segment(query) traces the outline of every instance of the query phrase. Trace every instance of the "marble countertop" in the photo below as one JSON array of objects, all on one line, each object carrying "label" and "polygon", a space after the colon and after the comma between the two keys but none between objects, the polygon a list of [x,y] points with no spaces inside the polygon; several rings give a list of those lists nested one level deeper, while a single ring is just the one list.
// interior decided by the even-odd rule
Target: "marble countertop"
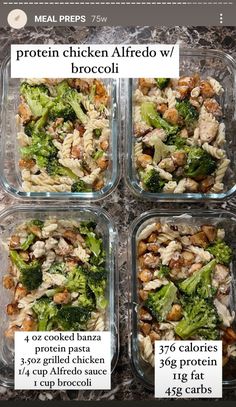
[{"label": "marble countertop", "polygon": [[[127,285],[128,273],[126,259],[128,227],[134,218],[147,210],[155,208],[163,209],[176,208],[186,210],[189,206],[185,204],[157,204],[139,201],[129,192],[122,178],[115,192],[99,204],[107,210],[113,217],[115,222],[118,226],[120,239],[118,264],[120,275],[119,293],[120,305],[120,354],[117,366],[112,376],[112,389],[108,391],[30,391],[16,391],[0,387],[0,400],[11,400],[15,399],[26,400],[68,400],[72,399],[77,400],[148,400],[154,398],[153,394],[144,388],[142,384],[137,382],[131,369],[128,354],[128,300]],[[172,28],[162,27],[147,27],[89,27],[85,28],[73,27],[58,27],[23,29],[19,31],[7,29],[0,29],[0,57],[1,61],[9,52],[9,48],[11,43],[122,43],[177,43],[185,47],[196,47],[220,49],[236,57],[236,27],[176,27]],[[0,189],[0,210],[20,202],[8,196]],[[221,206],[227,209],[236,209],[236,197],[228,203],[210,205],[211,208]],[[224,399],[236,400],[236,390],[224,391]],[[198,203],[198,207],[204,205]]]}]

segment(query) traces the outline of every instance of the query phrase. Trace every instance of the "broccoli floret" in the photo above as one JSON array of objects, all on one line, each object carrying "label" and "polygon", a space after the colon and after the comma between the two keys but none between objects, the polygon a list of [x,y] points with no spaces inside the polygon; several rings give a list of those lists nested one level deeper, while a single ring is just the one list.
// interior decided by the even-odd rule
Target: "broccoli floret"
[{"label": "broccoli floret", "polygon": [[92,253],[97,257],[99,256],[102,250],[102,239],[98,237],[94,231],[94,229],[86,227],[80,227],[80,232],[85,238],[86,243]]},{"label": "broccoli floret", "polygon": [[32,136],[32,142],[29,146],[21,148],[21,153],[23,157],[28,158],[33,158],[37,159],[37,157],[41,157],[48,158],[56,157],[58,151],[54,145],[52,141],[52,139],[50,135],[43,133],[34,133]]},{"label": "broccoli floret", "polygon": [[30,233],[26,238],[24,242],[20,245],[22,246],[20,246],[21,250],[26,251],[34,241],[35,239],[35,235],[32,233]]},{"label": "broccoli floret", "polygon": [[90,272],[88,274],[88,285],[95,297],[96,303],[96,307],[99,309],[105,309],[107,305],[107,300],[105,297],[105,293],[107,282],[107,274],[106,270],[98,267],[92,268],[94,267],[90,268]]},{"label": "broccoli floret", "polygon": [[88,188],[83,180],[79,180],[79,181],[74,182],[71,187],[71,192],[90,192],[93,190],[90,188]]},{"label": "broccoli floret", "polygon": [[66,92],[67,91],[71,89],[71,88],[67,81],[65,80],[61,81],[61,82],[57,84],[56,89],[57,95],[58,97],[62,97]]},{"label": "broccoli floret", "polygon": [[209,246],[206,250],[212,254],[215,258],[217,262],[225,265],[229,265],[232,259],[233,253],[232,249],[224,242],[226,241],[221,241],[219,240]]},{"label": "broccoli floret", "polygon": [[162,278],[168,276],[170,273],[170,268],[166,265],[161,265],[158,273],[158,278]]},{"label": "broccoli floret", "polygon": [[141,179],[144,186],[147,190],[153,193],[157,193],[161,192],[165,184],[164,180],[161,179],[157,171],[153,168],[152,168],[150,169],[149,169],[145,172],[141,173]]},{"label": "broccoli floret", "polygon": [[90,317],[91,313],[91,311],[87,308],[76,306],[63,306],[58,312],[56,318],[56,319],[59,329],[66,331],[77,331],[84,330],[86,329],[86,325]]},{"label": "broccoli floret", "polygon": [[186,146],[186,139],[177,134],[178,135],[171,135],[167,137],[166,144],[169,145],[173,145],[179,150]]},{"label": "broccoli floret", "polygon": [[172,134],[176,134],[178,131],[178,126],[175,126],[170,124],[165,120],[161,117],[155,109],[155,104],[151,102],[143,102],[141,106],[141,112],[142,120],[143,120],[149,125],[156,128],[163,128],[167,134],[168,135]]},{"label": "broccoli floret", "polygon": [[96,222],[92,221],[94,220],[90,220],[88,221],[84,221],[80,222],[79,230],[82,235],[85,235],[90,232],[94,232],[97,226]]},{"label": "broccoli floret", "polygon": [[50,110],[49,114],[48,116],[49,120],[55,121],[58,118],[63,118],[65,122],[66,121],[72,121],[72,122],[76,120],[76,115],[74,111],[71,106],[65,104],[60,100],[54,104]]},{"label": "broccoli floret", "polygon": [[35,219],[31,220],[28,224],[31,226],[37,226],[42,229],[44,225],[44,222],[38,219]]},{"label": "broccoli floret", "polygon": [[102,157],[103,157],[104,153],[104,151],[100,150],[96,150],[98,151],[94,152],[92,156],[95,161]]},{"label": "broccoli floret", "polygon": [[98,128],[97,128],[93,130],[93,134],[95,138],[99,138],[100,137],[102,133],[102,129]]},{"label": "broccoli floret", "polygon": [[85,307],[92,309],[94,308],[94,299],[91,294],[87,281],[87,275],[88,271],[83,269],[81,266],[77,266],[72,269],[68,274],[68,276],[67,281],[65,286],[69,292],[75,292],[79,294],[77,301],[76,300],[77,305]]},{"label": "broccoli floret", "polygon": [[200,297],[207,298],[212,297],[213,293],[214,293],[212,285],[212,273],[217,263],[215,259],[214,259],[197,271],[191,276],[186,279],[179,284],[179,289],[184,293],[189,296],[193,295],[196,291]]},{"label": "broccoli floret", "polygon": [[199,115],[198,111],[194,108],[194,106],[190,103],[188,99],[186,99],[181,101],[179,100],[177,101],[175,106],[178,111],[180,115],[184,120],[186,126],[188,130],[193,130],[194,128]]},{"label": "broccoli floret", "polygon": [[24,131],[27,136],[31,137],[34,131],[35,121],[32,121],[28,122],[28,123],[24,125]]},{"label": "broccoli floret", "polygon": [[145,301],[145,305],[149,310],[153,316],[158,320],[156,321],[161,321],[165,320],[167,315],[171,308],[172,303],[175,301],[176,297],[177,289],[173,282],[169,282],[168,284],[160,288],[158,291],[154,292],[149,292],[147,300]]},{"label": "broccoli floret", "polygon": [[10,257],[12,261],[20,272],[21,273],[20,277],[20,281],[25,288],[30,291],[38,288],[42,282],[42,272],[40,263],[36,260],[35,260],[30,263],[25,263],[17,251],[11,250],[10,253]]},{"label": "broccoli floret", "polygon": [[20,87],[20,92],[21,94],[24,98],[30,109],[32,113],[35,117],[39,117],[43,115],[45,108],[51,100],[48,88],[44,85],[43,84],[37,85],[29,85],[28,83],[24,82],[23,82]]},{"label": "broccoli floret", "polygon": [[82,124],[86,124],[88,120],[88,116],[84,113],[81,107],[82,97],[82,95],[75,90],[70,88],[70,89],[66,91],[65,95],[63,97],[64,101],[70,105],[74,111],[77,117],[81,122]]},{"label": "broccoli floret", "polygon": [[56,306],[50,299],[46,298],[41,298],[35,302],[32,308],[32,309],[36,315],[38,320],[38,331],[49,331],[52,329],[53,323],[58,311],[58,309]]},{"label": "broccoli floret", "polygon": [[193,178],[197,180],[201,180],[214,172],[217,166],[216,160],[208,153],[206,151],[199,147],[192,147],[189,152],[187,159],[187,162],[184,169],[185,171],[185,175],[188,177]]},{"label": "broccoli floret", "polygon": [[182,306],[184,315],[183,319],[179,322],[175,328],[175,333],[183,339],[187,339],[192,337],[196,335],[201,337],[207,340],[215,340],[219,339],[219,332],[218,328],[219,320],[216,310],[212,302],[202,298],[194,297],[192,298],[184,299],[182,302]]},{"label": "broccoli floret", "polygon": [[49,175],[54,176],[66,176],[74,180],[78,178],[71,170],[67,168],[62,166],[56,158],[49,159],[46,167],[46,171]]},{"label": "broccoli floret", "polygon": [[49,268],[48,273],[55,274],[65,274],[66,272],[66,264],[63,262],[59,262],[61,263],[57,263],[51,264],[53,265]]},{"label": "broccoli floret", "polygon": [[161,90],[165,88],[168,84],[170,80],[169,78],[155,78],[157,85]]}]

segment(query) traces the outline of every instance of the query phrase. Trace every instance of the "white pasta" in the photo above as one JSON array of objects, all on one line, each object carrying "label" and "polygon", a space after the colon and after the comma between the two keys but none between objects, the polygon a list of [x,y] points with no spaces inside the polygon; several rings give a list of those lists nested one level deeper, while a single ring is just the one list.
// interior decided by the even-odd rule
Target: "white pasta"
[{"label": "white pasta", "polygon": [[87,155],[91,155],[92,154],[94,150],[93,143],[93,135],[92,130],[88,129],[90,130],[86,130],[83,136],[84,148],[85,152]]},{"label": "white pasta", "polygon": [[157,165],[157,166],[154,167],[155,170],[158,171],[159,174],[161,178],[168,181],[172,180],[172,174],[164,170]]},{"label": "white pasta", "polygon": [[204,143],[202,146],[202,148],[215,158],[220,159],[224,158],[226,153],[225,152],[223,149],[220,149],[207,143]]},{"label": "white pasta", "polygon": [[105,316],[104,312],[100,311],[98,312],[93,312],[92,311],[91,316],[87,324],[87,330],[90,331],[104,331],[105,329]]},{"label": "white pasta", "polygon": [[137,143],[139,142],[135,143],[134,149],[134,153],[135,157],[136,158],[141,155],[143,150],[142,149],[142,143]]},{"label": "white pasta", "polygon": [[224,91],[223,87],[221,85],[215,78],[209,77],[207,79],[212,87],[215,93],[218,95],[222,94]]},{"label": "white pasta", "polygon": [[222,147],[226,142],[225,128],[225,124],[223,122],[219,124],[219,126],[217,136],[215,141],[214,144],[217,147]]},{"label": "white pasta", "polygon": [[[64,159],[59,159],[59,163],[65,167],[69,168],[73,173],[79,177],[83,177],[84,176],[84,172],[82,169],[81,164],[81,160],[73,158],[62,158]],[[74,181],[71,181],[71,185],[73,182]]]},{"label": "white pasta", "polygon": [[177,182],[175,181],[169,181],[164,185],[163,190],[163,192],[168,193],[173,193],[177,186]]},{"label": "white pasta", "polygon": [[168,282],[167,280],[163,279],[164,280],[159,279],[155,279],[153,280],[143,284],[143,289],[147,291],[154,290],[162,286],[162,285],[166,285]]},{"label": "white pasta", "polygon": [[174,92],[171,88],[167,88],[166,93],[168,105],[168,108],[174,108],[176,104],[176,97]]},{"label": "white pasta", "polygon": [[156,231],[157,231],[157,227],[156,223],[151,223],[153,224],[150,224],[143,229],[138,236],[138,241],[143,240],[144,240],[152,233]]},{"label": "white pasta", "polygon": [[196,246],[190,245],[189,247],[188,245],[188,250],[195,254],[196,256],[196,262],[201,262],[206,263],[210,261],[213,256],[207,251],[206,251],[202,248]]},{"label": "white pasta", "polygon": [[225,159],[222,160],[218,166],[215,172],[215,184],[221,183],[222,182],[228,167],[230,162],[230,160],[225,158]]},{"label": "white pasta", "polygon": [[69,158],[71,154],[71,149],[73,141],[73,133],[68,133],[63,142],[61,150],[60,149],[60,154],[61,158]]},{"label": "white pasta", "polygon": [[224,187],[224,184],[222,183],[215,183],[211,189],[211,192],[215,193],[219,193],[223,191]]},{"label": "white pasta", "polygon": [[178,183],[177,187],[175,188],[174,193],[181,193],[185,192],[186,188],[186,178],[182,178],[184,179],[181,179]]},{"label": "white pasta", "polygon": [[92,185],[98,177],[101,171],[101,169],[99,168],[97,168],[88,175],[81,178],[84,182],[90,185]]},{"label": "white pasta", "polygon": [[141,342],[142,356],[145,361],[149,363],[153,366],[154,366],[154,355],[153,348],[150,337],[148,336],[145,337],[144,336]]}]

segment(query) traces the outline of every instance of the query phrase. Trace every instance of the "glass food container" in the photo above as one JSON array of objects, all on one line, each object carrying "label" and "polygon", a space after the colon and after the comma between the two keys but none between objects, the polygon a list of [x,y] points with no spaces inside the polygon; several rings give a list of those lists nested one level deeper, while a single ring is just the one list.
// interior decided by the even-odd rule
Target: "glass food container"
[{"label": "glass food container", "polygon": [[27,192],[23,191],[20,169],[18,164],[20,156],[20,147],[17,138],[17,133],[19,129],[15,118],[18,110],[19,100],[19,91],[20,79],[12,79],[10,75],[10,58],[7,58],[2,65],[1,76],[2,99],[1,104],[1,127],[0,182],[4,190],[18,198],[33,199],[69,199],[74,198],[83,201],[98,201],[111,193],[115,188],[119,179],[119,145],[118,141],[119,133],[120,87],[120,80],[108,79],[103,80],[108,90],[108,94],[110,99],[110,126],[111,132],[110,137],[108,154],[109,164],[105,174],[105,184],[103,188],[98,191],[88,192]]},{"label": "glass food container", "polygon": [[[154,222],[162,222],[176,224],[186,223],[191,226],[206,224],[224,228],[227,232],[226,239],[236,254],[236,215],[230,212],[222,211],[193,210],[187,214],[183,214],[183,211],[173,211],[167,212],[155,210],[150,210],[137,218],[132,224],[129,231],[129,247],[128,251],[129,255],[128,263],[129,271],[129,301],[130,305],[129,310],[129,355],[134,373],[137,379],[141,381],[143,385],[151,390],[154,388],[154,370],[151,365],[147,363],[142,359],[139,348],[138,337],[138,311],[140,303],[138,292],[138,275],[137,252],[137,238],[143,229]],[[223,384],[224,388],[236,388],[236,358],[232,358],[226,365],[223,370]],[[231,282],[230,305],[230,310],[236,312],[236,257],[234,253],[231,270],[232,281]],[[236,319],[234,315],[234,321],[232,325],[235,331],[236,325]]]},{"label": "glass food container", "polygon": [[194,49],[180,49],[180,75],[187,76],[196,73],[205,78],[211,76],[219,81],[224,89],[224,93],[219,97],[219,102],[222,107],[223,115],[223,119],[226,126],[226,145],[224,146],[228,157],[231,161],[224,179],[225,187],[223,192],[219,193],[151,193],[143,190],[139,183],[137,172],[134,161],[134,148],[135,138],[133,134],[133,93],[137,86],[137,79],[130,79],[126,86],[126,92],[128,95],[128,104],[126,112],[126,151],[125,155],[126,175],[126,180],[131,190],[136,196],[153,201],[173,201],[177,202],[186,201],[207,201],[224,200],[230,197],[235,193],[236,189],[235,147],[236,143],[235,137],[236,101],[236,62],[231,56],[221,51],[214,50]]},{"label": "glass food container", "polygon": [[2,280],[3,275],[7,273],[9,262],[8,253],[4,244],[18,225],[25,221],[36,218],[43,220],[51,216],[55,216],[62,219],[74,219],[83,221],[90,220],[97,222],[97,231],[101,234],[106,255],[106,268],[108,272],[107,298],[108,304],[106,315],[106,320],[107,330],[111,331],[111,372],[115,368],[118,357],[119,349],[118,305],[117,289],[118,285],[118,276],[116,262],[117,233],[109,214],[102,209],[95,206],[77,206],[69,205],[65,208],[58,206],[54,206],[47,208],[39,206],[30,207],[26,205],[22,205],[13,207],[0,213],[0,252],[1,274],[0,296],[1,300],[0,313],[1,322],[0,333],[0,385],[8,387],[12,387],[14,383],[14,351],[12,345],[12,341],[7,340],[4,334],[8,318],[6,312],[6,305],[12,300],[12,294],[3,287]]}]

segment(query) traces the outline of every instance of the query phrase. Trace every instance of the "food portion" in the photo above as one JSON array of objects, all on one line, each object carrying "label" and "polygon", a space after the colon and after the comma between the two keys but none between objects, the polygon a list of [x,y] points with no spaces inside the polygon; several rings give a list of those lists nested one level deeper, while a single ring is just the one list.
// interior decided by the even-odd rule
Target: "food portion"
[{"label": "food portion", "polygon": [[225,230],[210,224],[205,224],[193,226],[188,223],[176,223],[157,221],[146,226],[139,234],[137,243],[138,291],[139,300],[138,304],[139,348],[142,358],[154,367],[154,341],[159,340],[223,340],[223,365],[227,364],[231,358],[236,358],[236,334],[234,321],[235,313],[230,308],[231,290],[231,279],[230,266],[233,255],[232,248],[225,242]]},{"label": "food portion", "polygon": [[73,220],[63,220],[52,217],[45,220],[33,219],[19,225],[9,239],[7,246],[10,262],[8,272],[3,279],[3,284],[5,288],[11,291],[12,298],[6,309],[9,320],[5,335],[10,338],[14,337],[14,331],[56,331],[70,331],[95,330],[102,331],[106,329],[106,309],[108,304],[106,294],[108,275],[105,265],[105,255],[102,238],[98,233],[94,222],[80,222]]},{"label": "food portion", "polygon": [[135,141],[134,146],[134,161],[141,188],[152,193],[219,193],[224,191],[224,178],[230,162],[226,155],[225,146],[226,141],[225,132],[225,125],[223,121],[222,108],[219,103],[219,97],[224,91],[220,83],[215,79],[211,77],[204,79],[197,75],[182,77],[178,79],[156,78],[143,78],[139,79],[137,88],[134,93],[134,110],[133,117]]},{"label": "food portion", "polygon": [[27,192],[89,192],[101,190],[106,182],[106,175],[109,162],[109,142],[110,138],[109,109],[109,99],[108,90],[102,81],[95,79],[27,79],[20,84],[20,102],[18,110],[17,121],[21,128],[18,137],[20,148],[20,156],[19,165],[21,172],[23,184],[23,190]]}]

